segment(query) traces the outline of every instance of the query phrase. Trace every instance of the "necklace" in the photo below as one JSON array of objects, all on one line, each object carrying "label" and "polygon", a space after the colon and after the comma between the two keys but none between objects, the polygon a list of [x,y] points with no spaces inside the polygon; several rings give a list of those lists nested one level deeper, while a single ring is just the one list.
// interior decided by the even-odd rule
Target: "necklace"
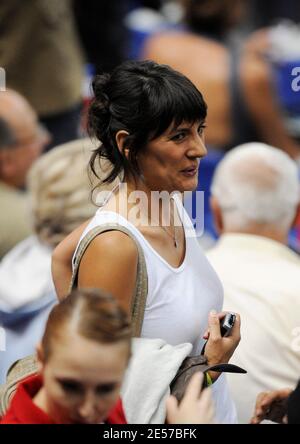
[{"label": "necklace", "polygon": [[164,226],[160,225],[160,226],[173,240],[175,249],[176,248],[178,248],[178,241],[176,235],[176,230],[174,225],[174,235],[171,234]]},{"label": "necklace", "polygon": [[[176,234],[175,218],[174,215],[175,207],[173,210],[173,230],[174,228],[173,234],[169,231],[166,228],[162,223],[162,225],[158,225],[167,233],[168,236],[172,238],[174,245],[175,248],[178,248],[179,244]],[[170,222],[170,226],[172,226],[171,224],[171,220]]]}]

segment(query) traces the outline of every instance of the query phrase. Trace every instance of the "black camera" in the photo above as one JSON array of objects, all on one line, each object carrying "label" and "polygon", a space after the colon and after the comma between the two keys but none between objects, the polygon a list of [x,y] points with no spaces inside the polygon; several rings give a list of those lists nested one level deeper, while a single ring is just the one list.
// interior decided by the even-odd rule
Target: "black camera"
[{"label": "black camera", "polygon": [[[227,313],[221,321],[220,324],[221,335],[222,337],[226,337],[229,336],[232,329],[234,325],[236,319],[236,315],[233,313]],[[201,355],[203,355],[205,351],[205,348],[207,341],[206,341],[203,346],[201,353]]]},{"label": "black camera", "polygon": [[236,319],[236,315],[232,313],[227,313],[223,319],[222,319],[220,324],[221,332],[221,336],[224,337],[229,336],[230,333],[234,325]]}]

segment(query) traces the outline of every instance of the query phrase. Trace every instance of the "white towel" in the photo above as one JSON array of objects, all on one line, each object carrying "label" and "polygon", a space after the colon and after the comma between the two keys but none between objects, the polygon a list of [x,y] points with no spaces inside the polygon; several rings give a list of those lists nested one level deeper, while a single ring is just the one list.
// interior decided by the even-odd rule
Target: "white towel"
[{"label": "white towel", "polygon": [[188,343],[172,346],[160,339],[154,339],[134,338],[132,346],[133,350],[133,354],[122,386],[121,395],[126,417],[129,424],[164,424],[166,416],[166,400],[170,393],[169,386],[183,361],[190,353],[192,349],[192,345]]}]

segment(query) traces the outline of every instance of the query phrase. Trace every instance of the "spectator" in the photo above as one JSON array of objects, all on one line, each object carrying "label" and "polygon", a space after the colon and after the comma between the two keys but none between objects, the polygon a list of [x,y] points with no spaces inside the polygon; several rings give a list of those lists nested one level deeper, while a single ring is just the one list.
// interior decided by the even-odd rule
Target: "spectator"
[{"label": "spectator", "polygon": [[[41,343],[38,347],[39,370],[21,382],[11,400],[10,405],[0,423],[5,424],[97,424],[101,423],[118,424],[125,424],[126,420],[119,395],[122,381],[130,355],[131,345],[131,329],[124,311],[120,309],[114,298],[95,289],[73,291],[61,304],[57,304],[51,311]],[[201,392],[203,376],[198,373],[191,378],[184,396],[179,406],[177,400],[171,396],[167,401],[168,420],[170,424],[181,423],[200,424],[213,422],[213,410],[209,388]],[[0,391],[0,402],[6,393],[4,385]],[[76,340],[76,348],[72,347]]]},{"label": "spectator", "polygon": [[0,184],[1,206],[0,241],[0,259],[17,243],[30,234],[31,230],[28,209],[28,197],[24,190],[27,172],[33,162],[40,154],[49,140],[48,134],[38,123],[36,114],[29,104],[24,98],[14,91],[10,90],[0,93],[0,123],[1,127],[0,140]]},{"label": "spectator", "polygon": [[7,86],[16,90],[25,97],[38,114],[39,118],[52,134],[51,147],[77,138],[81,106],[81,95],[83,75],[83,60],[75,30],[71,4],[71,0],[53,0],[49,2],[42,0],[36,0],[32,2],[26,2],[18,0],[12,0],[8,2],[1,2],[0,11],[0,26],[1,30],[0,51],[0,66],[4,68],[6,72]]},{"label": "spectator", "polygon": [[[115,69],[111,75],[96,76],[93,85],[95,96],[89,112],[91,133],[102,143],[92,156],[90,164],[93,169],[103,157],[111,162],[113,171],[104,179],[100,179],[100,184],[109,183],[117,177],[125,178],[115,187],[89,224],[76,230],[61,243],[54,252],[53,271],[56,286],[60,299],[66,295],[71,269],[71,259],[80,238],[96,227],[111,223],[119,223],[132,233],[144,252],[148,277],[148,293],[141,338],[161,339],[173,346],[187,342],[192,344],[192,355],[200,354],[204,343],[204,335],[208,320],[215,327],[205,347],[209,364],[228,362],[239,342],[239,316],[231,337],[220,339],[219,317],[222,307],[223,291],[217,276],[205,257],[196,239],[196,233],[180,198],[181,193],[197,188],[199,160],[205,156],[204,133],[206,106],[201,93],[186,77],[166,66],[146,61],[142,62],[126,62]],[[78,286],[103,288],[119,300],[122,307],[129,311],[136,284],[138,255],[135,242],[125,234],[116,230],[102,233],[94,239],[87,248],[79,265]],[[218,402],[216,407],[217,419],[222,422],[235,422],[235,412],[227,390],[225,376],[212,372],[214,383],[214,395]],[[163,191],[163,205],[155,199]],[[136,203],[141,195],[141,207]]]},{"label": "spectator", "polygon": [[121,402],[118,398],[123,377],[130,355],[130,341],[131,333],[128,321],[124,313],[118,306],[113,298],[98,291],[81,291],[74,292],[61,303],[55,306],[50,314],[42,340],[38,350],[38,360],[41,368],[38,373],[21,383],[2,422],[2,423],[37,424],[95,424],[103,422],[125,424],[126,422]]},{"label": "spectator", "polygon": [[6,330],[6,351],[0,351],[0,382],[4,381],[7,370],[14,361],[32,353],[43,332],[46,319],[53,304],[57,301],[51,275],[51,257],[52,249],[71,231],[94,213],[95,208],[89,200],[91,186],[87,174],[86,167],[91,149],[93,145],[89,142],[80,140],[56,148],[41,157],[31,168],[28,179],[28,186],[31,197],[31,205],[34,234],[17,245],[5,256],[0,264],[0,323]]},{"label": "spectator", "polygon": [[252,143],[234,149],[224,157],[218,166],[213,180],[211,206],[220,237],[215,247],[208,252],[208,258],[219,274],[224,287],[224,307],[239,312],[243,320],[241,331],[242,341],[235,354],[235,363],[247,369],[248,373],[243,380],[227,377],[237,406],[239,421],[249,422],[258,392],[265,390],[275,390],[287,386],[294,386],[299,376],[300,354],[293,347],[295,328],[299,326],[300,257],[287,247],[288,234],[296,216],[299,203],[299,184],[296,164],[281,150],[258,143]]}]

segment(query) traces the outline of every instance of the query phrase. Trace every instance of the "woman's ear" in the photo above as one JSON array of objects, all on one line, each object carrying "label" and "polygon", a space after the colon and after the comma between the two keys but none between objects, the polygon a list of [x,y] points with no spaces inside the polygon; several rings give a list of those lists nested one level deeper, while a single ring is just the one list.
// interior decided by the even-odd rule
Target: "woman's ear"
[{"label": "woman's ear", "polygon": [[128,157],[129,149],[129,148],[124,146],[126,146],[126,140],[129,135],[129,134],[127,131],[123,130],[119,130],[115,136],[117,145],[119,150],[122,155],[125,154],[126,158]]}]

